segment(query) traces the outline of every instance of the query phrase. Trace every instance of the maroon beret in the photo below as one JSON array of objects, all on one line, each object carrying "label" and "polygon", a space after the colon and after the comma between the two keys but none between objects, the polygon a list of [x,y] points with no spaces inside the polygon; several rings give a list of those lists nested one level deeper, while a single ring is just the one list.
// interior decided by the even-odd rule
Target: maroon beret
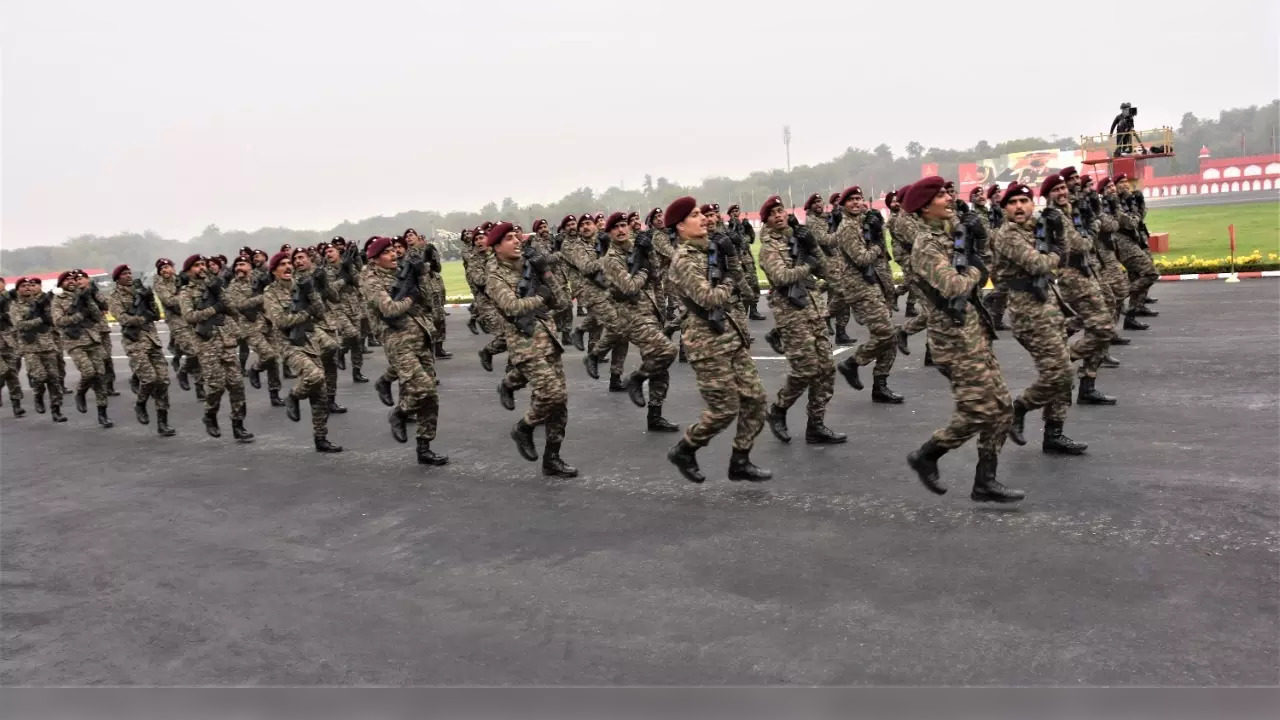
[{"label": "maroon beret", "polygon": [[625,223],[626,217],[622,212],[613,212],[608,218],[605,223],[604,228],[605,232],[609,232],[619,225]]},{"label": "maroon beret", "polygon": [[639,220],[638,212],[632,211],[627,214],[626,219],[629,222],[633,220]]},{"label": "maroon beret", "polygon": [[155,261],[155,265],[157,272],[164,266],[168,266],[172,267],[174,265],[173,261],[167,258],[160,258]]},{"label": "maroon beret", "polygon": [[943,188],[949,192],[954,191],[955,187],[955,182],[949,180],[944,183]]},{"label": "maroon beret", "polygon": [[905,192],[904,196],[900,201],[902,210],[909,213],[915,213],[927,206],[945,186],[946,181],[938,176],[930,176],[913,183]]},{"label": "maroon beret", "polygon": [[988,200],[994,199],[999,192],[999,187],[997,184],[993,184],[987,188],[986,192],[986,196]]},{"label": "maroon beret", "polygon": [[805,202],[804,207],[806,209],[812,206],[816,202],[821,202],[822,198],[820,194],[816,193],[812,193]]},{"label": "maroon beret", "polygon": [[1106,177],[1099,181],[1098,181],[1096,190],[1100,192],[1104,191],[1107,187],[1113,183],[1112,178]]},{"label": "maroon beret", "polygon": [[546,219],[538,219],[533,222],[532,227],[533,232],[537,232],[541,227],[549,225]]},{"label": "maroon beret", "polygon": [[740,211],[739,205],[735,204],[727,208],[726,214],[731,214],[736,211]]},{"label": "maroon beret", "polygon": [[227,264],[227,259],[226,255],[220,254],[215,256],[214,255],[214,259],[218,260],[223,267]]},{"label": "maroon beret", "polygon": [[1128,176],[1124,173],[1119,173],[1113,177],[1113,182],[1117,184],[1123,181],[1128,180]]},{"label": "maroon beret", "polygon": [[1068,166],[1059,172],[1059,175],[1065,180],[1070,179],[1070,178],[1079,174],[1077,170],[1074,166]]},{"label": "maroon beret", "polygon": [[346,245],[346,241],[344,237],[340,236],[336,236],[330,240],[330,245]]},{"label": "maroon beret", "polygon": [[204,260],[204,258],[198,254],[193,254],[185,260],[182,266],[182,272],[187,272],[197,262]]},{"label": "maroon beret", "polygon": [[264,250],[260,249],[256,249],[252,252],[254,256],[260,254],[264,256],[264,258],[269,258],[269,254]]},{"label": "maroon beret", "polygon": [[645,219],[645,224],[652,227],[655,218],[658,213],[662,212],[662,208],[655,207],[649,211]]},{"label": "maroon beret", "polygon": [[606,217],[602,212],[597,212],[594,216],[595,221],[598,223]]},{"label": "maroon beret", "polygon": [[57,279],[57,284],[60,288],[64,282],[69,279],[76,279],[78,276],[75,270],[68,270],[62,272]]},{"label": "maroon beret", "polygon": [[697,206],[696,200],[692,197],[687,196],[676,199],[669,204],[664,213],[664,222],[667,229],[673,228],[688,217]]},{"label": "maroon beret", "polygon": [[407,248],[407,242],[403,236],[395,236],[390,239],[392,244],[397,245],[403,248]]},{"label": "maroon beret", "polygon": [[843,206],[846,201],[853,195],[862,195],[862,191],[860,187],[855,185],[847,188],[843,191],[841,193],[836,204]]},{"label": "maroon beret", "polygon": [[508,233],[514,232],[514,224],[507,222],[502,222],[491,227],[486,233],[485,238],[485,242],[487,246],[492,247],[500,243]]},{"label": "maroon beret", "polygon": [[562,218],[558,227],[558,231],[563,231],[568,224],[576,222],[576,217],[572,214],[568,214]]},{"label": "maroon beret", "polygon": [[589,222],[594,223],[596,222],[595,218],[589,213],[587,213],[580,216],[577,221],[576,226],[581,227],[585,223]]},{"label": "maroon beret", "polygon": [[122,264],[115,267],[111,273],[111,277],[113,281],[118,280],[120,274],[131,269],[127,264]]},{"label": "maroon beret", "polygon": [[245,254],[241,254],[237,255],[232,264],[234,265],[242,263],[248,264],[252,265],[252,259],[250,255]]},{"label": "maroon beret", "polygon": [[1000,200],[1001,207],[1003,207],[1015,197],[1024,196],[1030,199],[1034,197],[1030,188],[1026,184],[1016,182],[1010,184],[1005,190]]},{"label": "maroon beret", "polygon": [[884,202],[887,207],[891,206],[894,201],[897,197],[897,191],[891,191],[886,194],[884,198]]},{"label": "maroon beret", "polygon": [[1064,180],[1060,174],[1054,174],[1046,177],[1042,183],[1040,190],[1040,197],[1047,197],[1052,190],[1058,186],[1064,184]]},{"label": "maroon beret", "polygon": [[479,227],[480,232],[485,233],[495,224],[491,221],[484,221]]},{"label": "maroon beret", "polygon": [[310,249],[300,246],[292,251],[289,255],[291,259],[299,254],[309,255]]},{"label": "maroon beret", "polygon": [[239,249],[239,254],[244,255],[246,254],[251,256],[254,252],[252,248],[248,246],[245,246]]},{"label": "maroon beret", "polygon": [[292,247],[288,244],[283,244],[280,248],[280,252],[286,252],[290,250],[291,248]]},{"label": "maroon beret", "polygon": [[781,207],[783,204],[779,195],[772,195],[762,205],[760,209],[760,218],[762,222],[767,219],[772,209],[776,207]]},{"label": "maroon beret", "polygon": [[387,248],[391,246],[391,239],[386,237],[375,237],[369,239],[366,245],[365,253],[368,259],[372,259],[376,258],[384,252]]},{"label": "maroon beret", "polygon": [[281,251],[270,258],[268,262],[268,270],[273,273],[280,263],[286,260],[291,260],[290,254],[286,251]]},{"label": "maroon beret", "polygon": [[1093,182],[1093,177],[1088,175],[1083,175],[1085,176],[1081,176],[1081,185],[1087,185]]},{"label": "maroon beret", "polygon": [[840,192],[838,191],[831,194],[828,200],[829,203],[833,205],[837,204],[837,200],[839,200]]},{"label": "maroon beret", "polygon": [[704,204],[701,208],[701,212],[705,214],[719,213],[719,207],[717,203],[710,203]]},{"label": "maroon beret", "polygon": [[974,196],[979,196],[983,194],[983,189],[981,186],[977,186],[972,188],[969,194],[969,197],[971,201],[976,197]]}]

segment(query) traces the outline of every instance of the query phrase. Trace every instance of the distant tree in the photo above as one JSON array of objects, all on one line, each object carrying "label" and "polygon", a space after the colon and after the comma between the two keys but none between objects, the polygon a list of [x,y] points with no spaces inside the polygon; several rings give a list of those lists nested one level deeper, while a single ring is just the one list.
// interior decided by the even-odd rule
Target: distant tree
[{"label": "distant tree", "polygon": [[924,154],[924,148],[918,141],[912,141],[906,145],[905,151],[910,159],[918,159]]},{"label": "distant tree", "polygon": [[647,195],[652,193],[654,189],[653,180],[652,176],[646,172],[643,179],[642,188],[643,192]]}]

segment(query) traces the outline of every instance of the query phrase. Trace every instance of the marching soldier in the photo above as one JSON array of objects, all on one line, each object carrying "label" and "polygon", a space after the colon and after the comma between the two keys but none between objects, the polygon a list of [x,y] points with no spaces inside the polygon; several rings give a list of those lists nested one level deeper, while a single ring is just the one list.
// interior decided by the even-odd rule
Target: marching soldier
[{"label": "marching soldier", "polygon": [[[1066,345],[1065,323],[1058,290],[1052,279],[1067,252],[1066,224],[1071,221],[1051,206],[1037,220],[1031,188],[1021,183],[1011,183],[1000,200],[1007,220],[991,239],[995,278],[1007,289],[1014,336],[1032,357],[1038,372],[1037,380],[1014,401],[1010,438],[1018,445],[1025,445],[1024,431],[1025,417],[1032,410],[1043,408],[1044,430],[1042,448],[1045,453],[1078,455],[1085,452],[1087,445],[1076,442],[1062,434],[1072,390],[1071,354]],[[1050,175],[1041,186],[1042,197],[1063,184],[1060,176]]]},{"label": "marching soldier", "polygon": [[491,253],[485,243],[476,241],[475,250],[470,263],[466,270],[468,281],[473,288],[473,301],[481,327],[494,335],[493,339],[478,352],[482,367],[487,371],[493,372],[493,357],[507,351],[507,341],[500,329],[501,320],[487,293],[487,280],[491,258]]},{"label": "marching soldier", "polygon": [[437,359],[450,359],[453,355],[444,349],[445,318],[441,274],[442,262],[438,247],[431,243],[414,229],[410,228],[403,235],[411,257],[422,263],[423,271],[420,281],[421,292],[424,294],[433,325],[434,353]]},{"label": "marching soldier", "polygon": [[[1008,489],[997,480],[998,459],[1011,423],[1011,399],[990,342],[995,334],[974,291],[983,284],[985,270],[972,242],[957,249],[949,221],[954,217],[950,195],[943,190],[944,180],[935,176],[919,180],[906,191],[901,203],[903,211],[917,215],[918,221],[912,225],[912,264],[914,281],[921,290],[921,308],[928,320],[930,341],[948,356],[954,409],[949,425],[934,432],[927,442],[907,456],[907,462],[928,490],[943,495],[947,489],[940,482],[937,460],[977,434],[979,460],[970,499],[980,502],[1015,502],[1026,496],[1021,490]],[[973,217],[964,232],[971,237],[981,235],[983,227]]]},{"label": "marching soldier", "polygon": [[[910,225],[917,221],[915,216],[901,211],[901,200],[908,188],[902,190],[888,193],[885,198],[886,207],[890,210],[890,216],[886,224],[890,232],[894,259],[898,262],[903,274],[903,285],[895,289],[895,295],[907,294],[906,311],[907,320],[897,332],[897,348],[902,354],[909,355],[910,351],[907,338],[927,329],[927,319],[916,311],[916,303],[919,292],[913,281],[911,261],[912,242],[915,234]],[[932,365],[932,347],[926,344],[926,356],[925,365]]]},{"label": "marching soldier", "polygon": [[629,346],[625,337],[621,335],[617,308],[610,298],[602,266],[603,257],[608,248],[609,236],[598,237],[594,218],[587,213],[578,219],[578,240],[571,245],[567,243],[563,251],[564,257],[584,280],[579,290],[579,299],[585,301],[590,319],[572,333],[576,347],[582,342],[583,334],[589,332],[594,335],[598,328],[599,336],[586,350],[583,362],[589,376],[599,380],[598,365],[612,352],[610,380],[610,391],[625,391],[626,387],[621,381],[624,359]]},{"label": "marching soldier", "polygon": [[70,270],[61,274],[57,282],[64,292],[53,299],[52,315],[54,325],[63,334],[65,347],[81,376],[75,395],[76,409],[83,414],[87,412],[87,393],[92,387],[96,398],[98,422],[104,428],[113,428],[113,422],[107,417],[108,397],[104,368],[105,358],[100,336],[96,328],[104,313],[94,298],[96,287],[85,274],[78,270]]},{"label": "marching soldier", "polygon": [[708,219],[701,213],[694,198],[685,196],[672,202],[663,214],[666,227],[679,236],[679,246],[670,270],[673,285],[687,309],[680,329],[698,389],[708,406],[686,430],[683,437],[666,455],[688,481],[700,484],[706,480],[697,463],[696,452],[738,418],[728,474],[729,480],[765,481],[773,477],[770,471],[755,466],[748,456],[765,421],[767,397],[748,349],[751,339],[741,307],[740,288],[736,279],[741,271],[736,248],[726,235],[719,235],[714,245],[708,238]]},{"label": "marching soldier", "polygon": [[633,239],[621,212],[615,212],[606,220],[605,229],[611,236],[610,247],[601,261],[602,271],[617,312],[620,336],[640,350],[642,365],[628,378],[627,387],[631,401],[639,407],[646,406],[644,383],[649,383],[647,429],[658,432],[675,432],[679,428],[662,417],[662,409],[669,385],[669,368],[676,358],[677,350],[663,333],[662,311],[659,302],[661,283],[660,271],[655,268],[652,232]]},{"label": "marching soldier", "polygon": [[168,369],[155,323],[159,316],[154,291],[143,287],[135,288],[131,269],[126,265],[120,265],[113,270],[111,276],[116,285],[108,299],[109,311],[120,325],[123,344],[133,376],[137,379],[135,414],[139,424],[146,425],[150,422],[147,406],[148,399],[154,398],[155,402],[157,434],[163,437],[175,436],[175,430],[168,425],[169,395],[169,382]]},{"label": "marching soldier", "polygon": [[198,255],[191,255],[184,261],[182,270],[188,281],[177,296],[182,319],[196,340],[195,351],[199,359],[205,387],[204,412],[203,420],[207,433],[214,438],[221,437],[217,416],[224,390],[230,397],[230,414],[234,438],[240,443],[251,442],[255,436],[245,429],[244,419],[247,414],[243,378],[239,370],[234,331],[226,327],[227,309],[221,285],[221,278],[209,275],[205,259]]},{"label": "marching soldier", "polygon": [[[428,308],[421,294],[396,299],[391,295],[395,284],[398,254],[390,238],[378,238],[370,244],[367,253],[369,261],[362,272],[360,284],[370,315],[375,335],[379,337],[389,364],[400,380],[401,396],[388,418],[393,439],[402,443],[407,442],[407,423],[410,415],[417,415],[416,458],[419,464],[441,466],[448,463],[449,457],[433,452],[430,445],[435,438],[438,424],[439,406],[434,366],[434,345],[431,340],[430,331],[432,326]],[[390,399],[389,390],[383,402]]]},{"label": "marching soldier", "polygon": [[251,364],[246,363],[245,371],[253,388],[261,390],[261,373],[267,372],[270,403],[273,407],[284,407],[285,403],[280,397],[281,382],[280,375],[280,357],[275,343],[268,338],[270,327],[263,311],[263,293],[273,277],[265,266],[260,270],[253,267],[249,257],[240,254],[233,264],[234,276],[226,291],[226,304],[234,315],[237,328],[237,335],[256,356],[256,361]]},{"label": "marching soldier", "polygon": [[63,392],[62,377],[59,373],[58,351],[54,341],[55,334],[52,313],[52,293],[42,293],[39,278],[20,278],[16,284],[17,296],[10,302],[9,315],[15,329],[19,351],[22,355],[33,390],[35,411],[42,415],[45,411],[44,399],[47,390],[52,422],[61,423],[67,420],[61,411]]},{"label": "marching soldier", "polygon": [[1160,278],[1150,257],[1141,224],[1144,220],[1145,208],[1130,191],[1130,185],[1126,175],[1120,174],[1114,178],[1112,186],[1107,192],[1116,194],[1118,200],[1117,217],[1120,229],[1116,235],[1116,252],[1119,260],[1129,273],[1130,285],[1128,309],[1125,314],[1124,330],[1146,330],[1149,326],[1135,319],[1139,317],[1157,317],[1158,313],[1145,307],[1147,291]]},{"label": "marching soldier", "polygon": [[887,387],[887,379],[895,360],[899,334],[893,322],[875,267],[876,260],[884,253],[883,238],[867,240],[864,227],[864,216],[867,210],[860,187],[852,186],[843,191],[839,199],[839,211],[843,217],[834,237],[847,267],[844,283],[845,294],[854,318],[867,329],[871,336],[866,343],[859,345],[855,353],[838,364],[837,368],[851,387],[860,391],[864,386],[858,375],[858,367],[874,363],[872,401],[879,403],[903,403],[903,397]]},{"label": "marching soldier", "polygon": [[[548,222],[544,219],[537,219],[532,226],[532,234],[528,240],[538,251],[547,256],[551,270],[557,284],[557,296],[567,299],[571,297],[569,293],[558,239],[551,234]],[[556,323],[561,335],[560,339],[562,347],[571,344],[572,306],[571,300],[566,300],[567,310],[563,309],[557,312]],[[567,319],[568,323],[563,322]]]},{"label": "marching soldier", "polygon": [[368,378],[363,375],[363,354],[360,331],[362,318],[360,293],[358,285],[359,269],[356,257],[357,249],[347,244],[343,237],[334,237],[325,251],[324,268],[329,286],[336,294],[337,300],[330,305],[335,317],[341,346],[336,357],[336,369],[346,370],[346,355],[350,355],[353,384],[368,383]]},{"label": "marching soldier", "polygon": [[828,257],[826,263],[829,326],[834,336],[836,345],[849,346],[856,343],[847,333],[847,327],[850,317],[850,299],[846,297],[847,287],[846,276],[850,271],[844,258],[840,253],[835,231],[838,227],[842,216],[839,205],[840,191],[835,191],[827,201],[831,206],[830,212],[824,215],[821,222],[827,223],[825,234],[816,233],[818,220],[806,221],[807,226],[819,239],[821,246]]},{"label": "marching soldier", "polygon": [[767,199],[759,211],[764,224],[761,234],[760,263],[772,288],[768,301],[774,317],[779,340],[788,359],[789,371],[774,403],[768,408],[768,420],[771,431],[782,442],[789,443],[791,438],[786,424],[786,413],[802,394],[808,391],[806,441],[810,444],[837,444],[847,441],[846,435],[832,432],[824,423],[826,408],[833,394],[835,368],[832,359],[832,347],[817,298],[816,279],[822,275],[824,265],[817,238],[807,228],[788,216],[779,195]]},{"label": "marching soldier", "polygon": [[[268,268],[274,279],[263,292],[261,305],[279,345],[284,349],[284,361],[291,366],[297,381],[286,397],[285,404],[287,417],[294,422],[301,421],[300,399],[307,398],[310,406],[315,451],[323,453],[339,453],[343,448],[327,440],[327,427],[332,400],[328,394],[326,374],[323,358],[336,350],[336,341],[318,322],[326,317],[326,308],[319,292],[314,288],[315,274],[295,279],[292,263],[286,253],[279,253],[269,261]],[[305,308],[294,307],[295,283]]]},{"label": "marching soldier", "polygon": [[176,374],[177,382],[182,390],[187,391],[191,390],[190,375],[196,375],[197,399],[205,399],[203,388],[200,381],[200,367],[195,348],[196,340],[189,324],[183,319],[179,301],[179,296],[184,280],[177,275],[173,261],[166,258],[161,258],[156,261],[157,276],[152,287],[164,310],[166,324],[170,333],[170,349],[174,352],[171,366]]},{"label": "marching soldier", "polygon": [[18,287],[24,278],[19,278],[15,283],[15,288],[11,291],[0,290],[0,377],[9,391],[14,417],[19,418],[24,416],[26,411],[22,406],[24,395],[20,381],[21,357],[14,327],[10,313],[12,302],[18,295]]},{"label": "marching soldier", "polygon": [[[993,320],[995,331],[1001,331],[1009,329],[1004,320],[1008,305],[1008,295],[1006,289],[995,284],[983,297],[983,303]],[[987,188],[985,195],[990,206],[984,225],[990,235],[1003,224],[1004,218],[1003,210],[997,201],[999,190],[998,185],[993,184]],[[983,259],[990,267],[991,262],[990,243],[988,242],[984,251],[985,255]]]},{"label": "marching soldier", "polygon": [[[1114,202],[1105,202],[1100,190],[1111,184],[1108,177],[1099,183],[1099,189],[1089,188],[1092,178],[1086,177],[1080,181],[1083,200],[1091,208],[1093,217],[1093,233],[1096,255],[1099,261],[1100,282],[1108,290],[1113,323],[1118,322],[1123,314],[1124,303],[1129,294],[1129,281],[1125,269],[1116,257],[1116,233],[1120,225],[1110,206]],[[1115,333],[1110,344],[1114,346],[1131,344],[1131,340]]]},{"label": "marching soldier", "polygon": [[[322,316],[314,321],[319,332],[315,336],[317,341],[313,346],[319,351],[318,358],[324,374],[329,414],[344,414],[348,409],[336,403],[338,337],[345,333],[349,335],[354,334],[354,329],[342,330],[345,318],[337,308],[340,303],[339,289],[328,284],[328,275],[323,271],[318,271],[310,255],[303,247],[293,251],[291,271],[295,281],[311,281],[304,286],[311,288],[318,297],[323,311]],[[287,338],[282,338],[280,347],[286,350]],[[292,372],[296,377],[297,371],[291,367]],[[286,365],[291,365],[286,359]]]},{"label": "marching soldier", "polygon": [[735,240],[739,240],[739,256],[741,260],[742,271],[750,293],[744,293],[744,301],[747,305],[748,320],[761,321],[767,319],[758,310],[760,291],[756,263],[751,251],[751,246],[755,241],[754,231],[749,223],[740,219],[740,206],[735,204],[728,207],[727,214],[729,219],[727,224],[729,231],[735,235]]}]

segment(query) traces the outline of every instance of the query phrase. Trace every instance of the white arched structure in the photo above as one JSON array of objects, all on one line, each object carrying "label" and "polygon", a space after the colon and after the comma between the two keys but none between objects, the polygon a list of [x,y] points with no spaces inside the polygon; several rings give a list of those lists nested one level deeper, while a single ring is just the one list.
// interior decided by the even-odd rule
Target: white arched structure
[{"label": "white arched structure", "polygon": [[1222,178],[1237,178],[1241,176],[1241,170],[1237,167],[1233,166],[1232,167],[1228,167],[1223,171]]},{"label": "white arched structure", "polygon": [[1270,175],[1280,175],[1280,163],[1273,162],[1268,164],[1265,169],[1265,174]]},{"label": "white arched structure", "polygon": [[1257,165],[1249,165],[1244,168],[1243,175],[1247,177],[1257,176],[1262,174],[1262,168]]},{"label": "white arched structure", "polygon": [[1265,179],[1262,185],[1262,189],[1267,190],[1272,189],[1272,181],[1269,179]]},{"label": "white arched structure", "polygon": [[1215,168],[1209,168],[1202,173],[1202,178],[1206,180],[1216,180],[1221,178],[1221,174],[1219,170]]}]

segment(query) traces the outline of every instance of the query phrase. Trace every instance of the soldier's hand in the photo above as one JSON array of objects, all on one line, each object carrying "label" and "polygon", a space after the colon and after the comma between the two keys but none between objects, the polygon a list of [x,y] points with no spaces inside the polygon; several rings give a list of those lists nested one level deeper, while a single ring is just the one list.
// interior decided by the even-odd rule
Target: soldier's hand
[{"label": "soldier's hand", "polygon": [[550,306],[554,301],[554,293],[551,286],[545,283],[540,283],[536,290],[536,296],[542,298],[545,305]]}]

